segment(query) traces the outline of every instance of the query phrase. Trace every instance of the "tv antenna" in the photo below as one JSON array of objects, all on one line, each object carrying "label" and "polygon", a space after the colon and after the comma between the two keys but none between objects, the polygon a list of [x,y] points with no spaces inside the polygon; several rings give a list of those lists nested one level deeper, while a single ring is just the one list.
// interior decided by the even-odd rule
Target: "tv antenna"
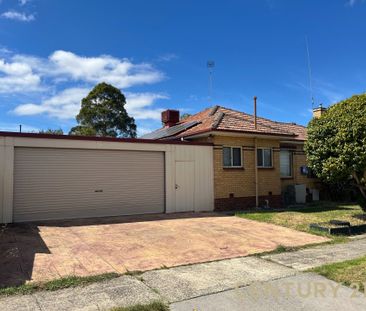
[{"label": "tv antenna", "polygon": [[312,108],[314,108],[314,98],[312,82],[312,72],[311,67],[310,56],[308,40],[307,36],[305,36],[306,49],[307,55],[308,70],[309,80],[310,95],[311,97]]},{"label": "tv antenna", "polygon": [[207,65],[209,76],[209,90],[208,88],[209,94],[209,101],[213,100],[212,99],[212,89],[213,85],[212,80],[213,73],[213,69],[215,66],[215,62],[213,60],[209,60],[208,62],[207,60]]}]

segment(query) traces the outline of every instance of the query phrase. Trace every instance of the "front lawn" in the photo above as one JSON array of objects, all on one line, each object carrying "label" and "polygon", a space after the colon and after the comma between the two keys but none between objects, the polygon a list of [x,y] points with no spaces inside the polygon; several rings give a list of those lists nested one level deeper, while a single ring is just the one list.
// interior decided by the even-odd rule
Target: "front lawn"
[{"label": "front lawn", "polygon": [[334,219],[348,221],[352,224],[360,224],[365,222],[353,217],[353,216],[364,213],[363,212],[359,205],[351,205],[342,203],[330,202],[318,202],[316,203],[311,203],[303,207],[298,207],[290,208],[284,211],[269,211],[247,212],[240,212],[236,214],[237,216],[252,220],[266,222],[291,228],[297,230],[320,235],[325,235],[335,240],[340,241],[345,238],[339,237],[331,236],[309,228],[310,223],[316,223],[327,222]]},{"label": "front lawn", "polygon": [[360,291],[364,291],[366,289],[364,288],[366,281],[366,257],[362,257],[357,259],[356,259],[338,263],[330,264],[315,268],[309,271],[315,272],[337,282],[347,286],[351,286],[360,290]]}]

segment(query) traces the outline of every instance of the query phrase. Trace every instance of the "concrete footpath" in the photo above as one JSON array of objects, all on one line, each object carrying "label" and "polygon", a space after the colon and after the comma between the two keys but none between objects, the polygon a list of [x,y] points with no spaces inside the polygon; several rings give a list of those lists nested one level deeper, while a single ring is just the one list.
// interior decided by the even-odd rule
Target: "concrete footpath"
[{"label": "concrete footpath", "polygon": [[255,283],[249,286],[183,301],[170,305],[171,311],[190,311],[194,310],[205,311],[224,311],[228,310],[232,311],[255,310],[261,311],[274,310],[278,311],[287,310],[295,311],[298,310],[307,310],[311,311],[316,310],[340,310],[355,311],[366,310],[366,296],[354,290],[340,285],[321,276],[310,273],[304,273],[284,278],[263,283]]},{"label": "concrete footpath", "polygon": [[366,238],[343,244],[330,245],[281,254],[264,256],[264,258],[254,257],[245,257],[200,264],[150,271],[134,276],[124,276],[104,282],[97,283],[82,287],[65,289],[52,292],[48,291],[40,292],[30,295],[5,297],[0,299],[0,310],[43,310],[47,311],[60,310],[108,310],[114,307],[148,303],[159,299],[170,304],[172,310],[260,310],[335,310],[346,308],[350,310],[366,310],[366,296],[349,288],[343,286],[312,273],[303,273],[299,271],[315,265],[320,265],[330,262],[341,261],[366,255]]},{"label": "concrete footpath", "polygon": [[337,244],[323,245],[311,248],[307,248],[293,252],[287,252],[273,255],[263,256],[262,258],[268,259],[272,261],[295,269],[299,271],[304,271],[326,264],[344,261],[361,257],[366,255],[366,239],[363,235],[363,238],[354,240],[350,242]]}]

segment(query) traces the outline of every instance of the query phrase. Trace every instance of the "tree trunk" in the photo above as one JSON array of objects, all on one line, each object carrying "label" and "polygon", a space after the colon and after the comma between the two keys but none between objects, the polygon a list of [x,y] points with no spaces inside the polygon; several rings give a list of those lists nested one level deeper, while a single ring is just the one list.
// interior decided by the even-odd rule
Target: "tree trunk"
[{"label": "tree trunk", "polygon": [[353,177],[356,182],[356,186],[357,186],[363,198],[363,202],[360,203],[361,207],[364,212],[366,212],[366,187],[363,185],[362,184],[358,175],[356,174],[358,173],[353,173]]}]

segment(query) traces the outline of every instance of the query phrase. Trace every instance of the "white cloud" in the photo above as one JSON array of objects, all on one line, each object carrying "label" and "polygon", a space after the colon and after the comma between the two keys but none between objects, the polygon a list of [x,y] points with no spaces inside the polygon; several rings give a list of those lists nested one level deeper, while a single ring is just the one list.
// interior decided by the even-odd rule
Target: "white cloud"
[{"label": "white cloud", "polygon": [[19,0],[19,5],[22,6],[26,5],[29,1],[30,3],[30,0]]},{"label": "white cloud", "polygon": [[[21,116],[31,116],[45,114],[60,119],[74,119],[80,110],[81,100],[89,93],[90,89],[86,88],[69,88],[45,100],[41,104],[28,103],[17,106],[13,111],[14,114]],[[126,93],[126,109],[130,116],[134,117],[136,119],[151,119],[160,120],[161,108],[151,108],[155,101],[159,99],[168,99],[166,95],[151,93]]]},{"label": "white cloud", "polygon": [[309,99],[312,92],[315,100],[315,104],[317,105],[323,102],[324,104],[329,105],[327,104],[338,102],[347,97],[348,91],[343,92],[340,88],[324,80],[316,79],[314,82],[313,92],[310,91],[310,87],[305,84],[301,82],[291,83],[286,83],[285,86],[292,88],[300,88],[305,90],[308,93]]},{"label": "white cloud", "polygon": [[159,108],[153,108],[151,107],[157,100],[162,99],[168,99],[169,97],[163,94],[149,93],[127,93],[126,96],[127,100],[126,109],[130,115],[137,119],[151,119],[160,120],[161,116],[161,112],[165,109]]},{"label": "white cloud", "polygon": [[178,56],[176,54],[172,53],[165,53],[167,54],[163,54],[159,56],[157,60],[160,62],[169,62],[178,58]]},{"label": "white cloud", "polygon": [[156,129],[152,129],[143,127],[137,127],[137,136],[139,137],[145,135],[145,134],[150,133]]},{"label": "white cloud", "polygon": [[12,51],[5,47],[4,46],[0,46],[0,53],[1,57],[3,55],[8,55],[12,53]]},{"label": "white cloud", "polygon": [[364,0],[347,0],[346,2],[346,6],[353,7],[358,3],[363,3],[366,1]]},{"label": "white cloud", "polygon": [[159,82],[164,78],[164,74],[148,63],[134,63],[127,59],[104,55],[93,57],[85,57],[67,51],[57,50],[47,58],[36,57],[31,55],[13,54],[0,56],[0,96],[14,96],[18,94],[25,95],[37,91],[42,93],[32,93],[32,99],[39,95],[46,99],[33,100],[17,106],[11,111],[17,115],[24,116],[45,115],[60,119],[74,119],[79,111],[81,99],[86,96],[95,84],[102,82],[109,83],[121,89],[126,94],[127,102],[126,108],[129,114],[137,119],[149,119],[160,120],[161,108],[156,108],[154,104],[161,99],[168,99],[167,95],[155,93],[134,93],[124,91],[130,87]]},{"label": "white cloud", "polygon": [[34,91],[41,90],[41,77],[34,73],[31,66],[26,63],[18,62],[7,62],[3,59],[0,59],[0,93],[10,93],[21,92]]},{"label": "white cloud", "polygon": [[15,108],[13,112],[17,115],[22,116],[29,116],[42,114],[46,114],[52,117],[60,119],[74,119],[78,113],[80,109],[81,99],[87,95],[90,90],[86,88],[70,88],[63,91],[45,100],[40,104],[29,103],[20,105]]},{"label": "white cloud", "polygon": [[319,87],[317,88],[319,93],[324,96],[327,101],[327,104],[331,103],[335,103],[340,101],[346,98],[346,96],[338,91],[333,89],[329,89],[324,87]]},{"label": "white cloud", "polygon": [[1,14],[1,17],[8,19],[20,21],[25,22],[29,22],[34,20],[35,18],[34,14],[28,14],[28,15],[24,13],[11,10]]},{"label": "white cloud", "polygon": [[165,77],[162,73],[156,70],[149,64],[144,63],[140,64],[134,64],[127,59],[120,59],[106,55],[104,55],[97,57],[82,57],[70,52],[60,50],[54,52],[49,58],[52,71],[49,73],[59,76],[64,76],[73,80],[84,81],[92,83],[97,83],[102,82],[110,83],[119,88],[127,88],[136,85],[157,83]]},{"label": "white cloud", "polygon": [[[81,82],[91,84],[96,84],[102,82],[109,83],[119,88],[125,89],[136,85],[151,84],[159,82],[164,78],[164,74],[155,68],[151,64],[143,63],[133,63],[127,59],[122,59],[106,55],[94,57],[83,57],[67,51],[58,50],[53,53],[47,58],[41,58],[29,55],[15,54],[5,60],[0,58],[0,81],[5,82],[0,88],[1,93],[25,92],[29,90],[33,91],[37,89],[41,90],[41,82],[46,79],[55,85],[60,82]],[[18,75],[19,70],[24,72]]]}]

